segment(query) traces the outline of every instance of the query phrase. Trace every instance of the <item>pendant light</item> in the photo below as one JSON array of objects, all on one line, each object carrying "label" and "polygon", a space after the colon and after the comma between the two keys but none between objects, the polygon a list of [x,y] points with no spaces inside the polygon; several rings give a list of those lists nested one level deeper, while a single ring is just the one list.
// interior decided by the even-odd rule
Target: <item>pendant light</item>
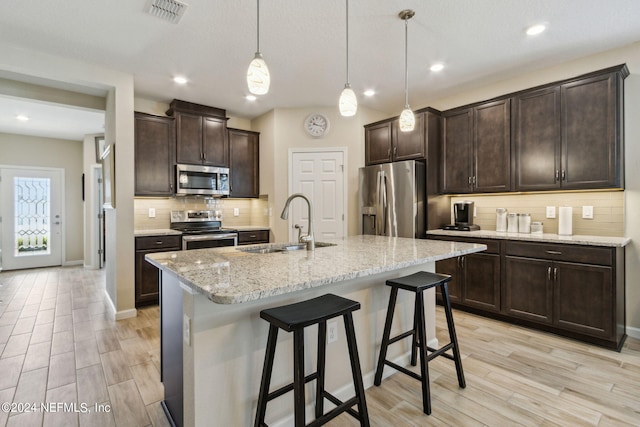
[{"label": "pendant light", "polygon": [[408,9],[400,12],[399,17],[405,21],[405,105],[399,119],[399,127],[402,132],[408,132],[413,131],[415,124],[415,116],[409,105],[408,98],[408,24],[408,20],[412,18],[416,13],[412,10]]},{"label": "pendant light", "polygon": [[349,83],[349,34],[348,30],[349,18],[349,1],[346,0],[346,83],[339,99],[339,109],[341,115],[347,117],[354,116],[357,111],[357,98]]},{"label": "pendant light", "polygon": [[268,68],[260,52],[260,48],[259,43],[260,39],[259,26],[259,0],[257,0],[257,48],[254,59],[250,63],[247,73],[247,84],[250,92],[256,95],[263,95],[268,93],[270,84],[270,76]]}]

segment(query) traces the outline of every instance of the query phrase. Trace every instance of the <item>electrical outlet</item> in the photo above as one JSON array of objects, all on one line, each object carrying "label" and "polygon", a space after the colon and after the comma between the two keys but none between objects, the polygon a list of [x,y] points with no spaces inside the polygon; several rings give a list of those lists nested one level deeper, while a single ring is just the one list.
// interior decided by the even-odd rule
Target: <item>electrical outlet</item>
[{"label": "electrical outlet", "polygon": [[330,321],[332,322],[327,322],[327,343],[329,344],[334,342],[337,341],[338,330],[338,325],[337,321]]},{"label": "electrical outlet", "polygon": [[477,207],[474,206],[473,217],[477,217]]},{"label": "electrical outlet", "polygon": [[234,208],[233,210],[233,214],[235,217],[239,216],[240,213],[239,208]]},{"label": "electrical outlet", "polygon": [[190,346],[191,344],[191,319],[185,314],[183,314],[183,340],[185,345]]},{"label": "electrical outlet", "polygon": [[156,212],[155,208],[149,208],[148,211],[148,217],[151,218],[155,218],[156,216]]},{"label": "electrical outlet", "polygon": [[585,219],[593,219],[593,206],[583,206],[582,209],[582,218]]},{"label": "electrical outlet", "polygon": [[546,218],[556,218],[556,207],[554,206],[547,206],[546,209]]}]

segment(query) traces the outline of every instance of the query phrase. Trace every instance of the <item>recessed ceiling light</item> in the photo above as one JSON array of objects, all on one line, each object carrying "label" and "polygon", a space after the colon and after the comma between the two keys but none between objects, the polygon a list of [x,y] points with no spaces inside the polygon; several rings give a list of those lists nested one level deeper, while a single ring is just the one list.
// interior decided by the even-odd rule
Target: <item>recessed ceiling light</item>
[{"label": "recessed ceiling light", "polygon": [[178,84],[185,84],[187,83],[187,79],[185,77],[179,76],[175,76],[173,79],[174,82]]},{"label": "recessed ceiling light", "polygon": [[258,98],[256,96],[252,95],[246,95],[246,100],[250,101],[254,101]]},{"label": "recessed ceiling light", "polygon": [[25,115],[19,114],[21,115],[17,115],[16,118],[17,120],[25,122],[29,120],[29,117]]},{"label": "recessed ceiling light", "polygon": [[376,93],[375,91],[370,89],[371,90],[366,90],[363,94],[368,97],[374,96]]},{"label": "recessed ceiling light", "polygon": [[546,30],[546,25],[544,24],[537,24],[530,27],[526,30],[526,33],[531,36],[540,34]]},{"label": "recessed ceiling light", "polygon": [[435,63],[437,64],[433,64],[430,68],[430,70],[434,72],[438,72],[444,69],[444,64],[440,63]]}]

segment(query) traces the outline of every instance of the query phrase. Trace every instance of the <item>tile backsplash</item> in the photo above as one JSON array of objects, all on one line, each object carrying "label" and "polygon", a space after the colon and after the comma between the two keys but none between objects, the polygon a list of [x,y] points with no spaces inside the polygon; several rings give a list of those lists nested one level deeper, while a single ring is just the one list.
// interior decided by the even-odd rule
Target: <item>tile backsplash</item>
[{"label": "tile backsplash", "polygon": [[[166,198],[134,198],[134,224],[136,230],[167,229],[170,225],[170,211],[175,210],[198,210],[207,209],[204,198],[191,197]],[[269,227],[268,199],[265,195],[257,199],[236,199],[228,198],[220,199],[223,212],[222,222],[224,227],[249,226]],[[155,218],[149,218],[149,208],[155,209]],[[239,216],[234,216],[234,209],[238,209]]]},{"label": "tile backsplash", "polygon": [[[543,223],[543,229],[545,233],[558,233],[558,214],[560,206],[568,206],[573,208],[572,216],[573,230],[574,235],[614,236],[619,237],[624,236],[624,191],[590,191],[586,192],[572,192],[513,194],[468,195],[451,197],[451,203],[468,200],[474,202],[476,212],[475,223],[485,230],[496,230],[496,208],[506,208],[509,213],[529,213],[532,221],[539,221]],[[593,206],[593,219],[582,219],[582,206]],[[546,218],[546,206],[554,206],[556,210],[556,218]],[[450,214],[453,223],[453,207]]]}]

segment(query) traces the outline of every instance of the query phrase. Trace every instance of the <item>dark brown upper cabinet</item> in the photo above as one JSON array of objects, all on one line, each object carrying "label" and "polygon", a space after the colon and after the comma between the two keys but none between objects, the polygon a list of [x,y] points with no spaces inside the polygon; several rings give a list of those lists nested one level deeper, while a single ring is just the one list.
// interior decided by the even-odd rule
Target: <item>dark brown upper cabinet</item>
[{"label": "dark brown upper cabinet", "polygon": [[441,180],[443,193],[498,192],[510,190],[511,161],[510,156],[510,98],[476,105],[472,107],[451,110],[444,113],[444,129],[442,155],[442,171]]},{"label": "dark brown upper cabinet", "polygon": [[429,108],[415,112],[416,121],[414,130],[410,132],[402,132],[399,128],[399,121],[398,117],[374,123],[365,125],[365,164],[368,165],[408,160],[425,160],[428,156],[428,145],[433,144],[438,144],[440,128],[440,112]]},{"label": "dark brown upper cabinet", "polygon": [[626,66],[618,66],[545,87],[522,92],[514,96],[513,114],[514,118],[514,191],[569,189],[623,188],[623,177],[622,119],[623,103],[623,81],[628,73]]},{"label": "dark brown upper cabinet", "polygon": [[134,141],[135,171],[135,196],[172,196],[174,192],[175,136],[174,119],[169,117],[156,116],[135,111],[135,136]]},{"label": "dark brown upper cabinet", "polygon": [[552,87],[523,93],[514,97],[513,106],[514,128],[514,191],[531,191],[553,189],[560,188],[561,150],[560,95],[560,87]]},{"label": "dark brown upper cabinet", "polygon": [[617,187],[623,187],[623,152],[622,143],[623,80],[629,72],[615,71],[561,85],[562,143],[562,168],[560,175],[562,188],[571,189]]},{"label": "dark brown upper cabinet", "polygon": [[176,116],[176,163],[197,164],[224,167],[229,167],[229,151],[226,112],[220,109],[182,101],[174,100],[166,114]]},{"label": "dark brown upper cabinet", "polygon": [[255,198],[259,197],[259,133],[250,131],[229,128],[228,133],[230,153],[230,176],[231,182],[230,197],[237,198]]}]

